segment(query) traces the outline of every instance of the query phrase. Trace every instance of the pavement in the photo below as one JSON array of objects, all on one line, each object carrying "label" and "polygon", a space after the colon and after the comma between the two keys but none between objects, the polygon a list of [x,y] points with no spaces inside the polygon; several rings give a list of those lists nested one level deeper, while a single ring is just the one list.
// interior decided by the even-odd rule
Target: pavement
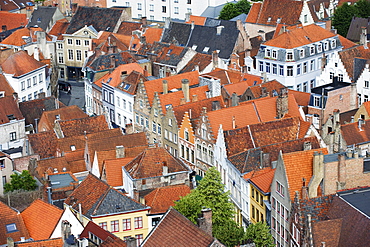
[{"label": "pavement", "polygon": [[85,110],[85,99],[84,82],[80,81],[64,81],[70,83],[71,87],[71,94],[68,94],[68,92],[63,90],[59,90],[59,100],[67,106],[76,105],[82,109],[83,110]]}]

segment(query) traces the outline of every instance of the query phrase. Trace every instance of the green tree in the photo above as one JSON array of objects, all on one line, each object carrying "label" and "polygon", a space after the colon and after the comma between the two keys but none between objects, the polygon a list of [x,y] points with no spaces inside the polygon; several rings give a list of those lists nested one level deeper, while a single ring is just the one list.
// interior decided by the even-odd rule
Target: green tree
[{"label": "green tree", "polygon": [[28,170],[23,170],[21,174],[15,173],[10,176],[12,178],[11,179],[10,183],[6,183],[4,186],[4,190],[5,192],[9,192],[17,190],[24,190],[28,191],[35,190],[37,186],[36,181],[30,174]]},{"label": "green tree", "polygon": [[224,186],[222,183],[220,173],[212,166],[207,172],[204,178],[199,183],[198,187],[192,191],[192,192],[175,203],[175,209],[181,213],[194,223],[196,223],[198,217],[203,207],[212,209],[213,235],[221,242],[228,246],[234,246],[238,244],[243,240],[244,234],[243,228],[238,226],[233,220],[234,214],[233,204],[229,200],[229,193],[224,191]]},{"label": "green tree", "polygon": [[357,2],[356,1],[355,5],[354,5],[357,10],[357,17],[368,18],[370,15],[370,1],[366,0],[361,0]]},{"label": "green tree", "polygon": [[255,243],[256,247],[271,247],[275,246],[273,242],[273,238],[270,232],[269,228],[265,222],[258,222],[255,224],[250,224],[246,230],[245,239],[254,243]]},{"label": "green tree", "polygon": [[342,35],[342,36],[346,37],[352,18],[352,17],[357,15],[357,8],[352,5],[347,4],[349,3],[344,3],[342,6],[337,8],[334,14],[332,22],[333,26],[337,29],[338,34]]},{"label": "green tree", "polygon": [[248,0],[241,0],[236,3],[227,3],[220,12],[219,19],[225,20],[229,20],[243,13],[249,14],[248,13],[249,11],[251,6]]}]

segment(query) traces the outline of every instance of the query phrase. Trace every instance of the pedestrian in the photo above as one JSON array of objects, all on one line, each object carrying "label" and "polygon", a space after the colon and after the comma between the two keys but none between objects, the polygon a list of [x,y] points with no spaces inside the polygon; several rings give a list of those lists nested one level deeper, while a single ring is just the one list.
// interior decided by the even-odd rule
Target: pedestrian
[{"label": "pedestrian", "polygon": [[70,93],[71,95],[71,86],[69,85],[67,90],[69,95]]}]

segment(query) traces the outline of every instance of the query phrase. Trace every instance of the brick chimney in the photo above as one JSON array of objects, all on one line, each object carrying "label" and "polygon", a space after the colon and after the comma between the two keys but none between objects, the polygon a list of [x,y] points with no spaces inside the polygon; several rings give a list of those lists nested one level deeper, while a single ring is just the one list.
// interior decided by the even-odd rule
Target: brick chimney
[{"label": "brick chimney", "polygon": [[198,221],[198,225],[200,229],[201,229],[211,236],[212,236],[212,210],[209,208],[204,208],[206,209],[202,209],[201,213],[201,217],[199,217],[197,221]]},{"label": "brick chimney", "polygon": [[143,27],[146,27],[147,25],[147,17],[142,17],[141,19],[141,23]]},{"label": "brick chimney", "polygon": [[189,102],[190,100],[189,89],[189,85],[190,83],[188,79],[182,79],[182,89],[186,102]]},{"label": "brick chimney", "polygon": [[121,146],[116,146],[116,158],[125,158],[125,148],[122,144]]},{"label": "brick chimney", "polygon": [[163,172],[163,176],[169,175],[168,174],[168,169],[167,162],[166,161],[162,161],[164,162],[161,164],[163,164],[162,168]]},{"label": "brick chimney", "polygon": [[218,51],[216,50],[212,52],[212,59],[213,65],[213,69],[218,68]]},{"label": "brick chimney", "polygon": [[113,68],[113,70],[116,66],[115,61],[115,57],[116,56],[112,55],[110,57],[111,68]]},{"label": "brick chimney", "polygon": [[126,243],[126,247],[137,247],[136,240],[137,239],[133,237],[129,237],[125,239]]},{"label": "brick chimney", "polygon": [[163,86],[163,94],[167,94],[168,92],[168,81],[167,80],[163,80],[162,82]]},{"label": "brick chimney", "polygon": [[212,101],[212,111],[221,109],[220,101]]},{"label": "brick chimney", "polygon": [[197,102],[198,100],[198,95],[192,95],[192,102]]},{"label": "brick chimney", "polygon": [[277,116],[276,118],[280,119],[283,118],[286,113],[288,113],[289,108],[288,107],[288,93],[286,88],[281,88],[280,91],[280,93],[276,100],[276,104]]}]

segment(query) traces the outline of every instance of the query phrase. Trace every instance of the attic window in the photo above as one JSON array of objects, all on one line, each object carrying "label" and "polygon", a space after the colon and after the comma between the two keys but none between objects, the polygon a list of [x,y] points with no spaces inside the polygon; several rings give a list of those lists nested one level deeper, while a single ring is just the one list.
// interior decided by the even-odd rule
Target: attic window
[{"label": "attic window", "polygon": [[109,31],[110,29],[110,27],[108,27],[107,26],[106,31]]},{"label": "attic window", "polygon": [[280,23],[281,22],[281,18],[278,18],[276,22],[276,23]]},{"label": "attic window", "polygon": [[336,46],[336,40],[334,39],[332,40],[331,41],[331,47],[333,50]]},{"label": "attic window", "polygon": [[131,85],[129,84],[125,84],[123,89],[126,90],[128,90],[129,89]]},{"label": "attic window", "polygon": [[16,119],[12,113],[11,115],[7,115],[8,120],[15,120]]},{"label": "attic window", "polygon": [[112,80],[111,76],[107,81],[107,83],[110,83],[111,79]]},{"label": "attic window", "polygon": [[76,149],[75,145],[71,145],[70,147],[71,151],[75,151]]},{"label": "attic window", "polygon": [[267,22],[270,22],[271,21],[271,17],[268,17]]},{"label": "attic window", "polygon": [[169,56],[171,54],[172,50],[173,49],[169,49],[166,55]]},{"label": "attic window", "polygon": [[135,49],[137,44],[133,44],[132,47],[132,49]]},{"label": "attic window", "polygon": [[197,46],[198,45],[193,45],[192,48],[194,50],[196,50]]},{"label": "attic window", "polygon": [[41,23],[41,18],[38,18],[37,21],[39,23]]},{"label": "attic window", "polygon": [[12,224],[7,224],[6,227],[7,233],[10,233],[18,231],[15,223],[10,223]]},{"label": "attic window", "polygon": [[206,53],[209,51],[209,47],[204,47],[203,52]]}]

